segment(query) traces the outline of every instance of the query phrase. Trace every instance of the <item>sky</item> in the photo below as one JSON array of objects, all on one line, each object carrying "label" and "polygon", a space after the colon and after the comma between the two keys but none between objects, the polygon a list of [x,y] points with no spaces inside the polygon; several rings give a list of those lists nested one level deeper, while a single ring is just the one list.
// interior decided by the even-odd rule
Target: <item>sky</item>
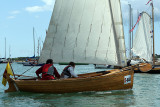
[{"label": "sky", "polygon": [[[55,1],[56,0],[1,0],[0,7],[0,37],[0,57],[5,57],[5,37],[6,39],[6,56],[8,59],[10,53],[11,58],[20,57],[30,57],[34,55],[34,51],[33,32],[33,27],[35,30],[35,37],[36,57],[38,54],[37,55],[38,40],[40,40],[40,46],[43,47],[43,43],[45,39],[46,33],[46,31],[48,28],[54,5]],[[129,22],[129,10],[128,4],[131,4],[133,9],[134,23],[136,23],[138,15],[138,11],[140,14],[140,12],[145,11],[151,14],[151,7],[148,3],[148,5],[145,4],[150,0],[121,0],[122,13],[123,17],[124,33],[125,35],[126,47],[128,51],[128,42],[129,32],[128,34],[129,26],[128,28]],[[154,0],[155,16],[155,46],[156,54],[160,54],[160,29],[159,31],[160,25],[160,5],[160,0]]]}]

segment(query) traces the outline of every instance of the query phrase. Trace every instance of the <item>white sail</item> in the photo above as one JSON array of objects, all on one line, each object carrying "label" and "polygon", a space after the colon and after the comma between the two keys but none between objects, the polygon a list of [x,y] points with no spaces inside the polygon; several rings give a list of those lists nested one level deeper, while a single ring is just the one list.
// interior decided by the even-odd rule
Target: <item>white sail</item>
[{"label": "white sail", "polygon": [[40,58],[39,63],[43,63],[50,58],[54,60],[54,62],[68,62],[73,61],[77,63],[84,63],[105,64],[116,65],[121,66],[125,66],[126,64],[125,46],[124,41],[124,37],[122,21],[120,2],[119,0],[56,0],[50,23],[42,51]]},{"label": "white sail", "polygon": [[142,58],[150,62],[152,61],[152,31],[151,20],[151,16],[149,15],[145,12],[144,11],[141,15],[141,18],[139,22],[139,25],[137,29],[133,43],[133,47],[132,49],[133,53],[141,58]]}]

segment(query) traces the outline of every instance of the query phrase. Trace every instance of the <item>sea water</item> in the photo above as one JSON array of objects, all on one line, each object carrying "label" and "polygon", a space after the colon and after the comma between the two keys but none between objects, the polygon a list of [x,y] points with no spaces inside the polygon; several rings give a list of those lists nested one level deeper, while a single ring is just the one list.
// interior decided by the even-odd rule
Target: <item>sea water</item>
[{"label": "sea water", "polygon": [[[54,94],[36,93],[20,92],[4,93],[4,90],[8,88],[8,83],[5,88],[1,83],[0,86],[0,107],[160,107],[160,74],[146,74],[136,73],[134,76],[134,82],[133,89],[129,90],[112,91],[92,92],[82,92],[74,93],[58,94]],[[23,75],[27,75],[36,76],[35,72],[39,67],[24,66],[21,64],[12,63],[12,67],[13,69],[15,74],[22,74],[25,72],[27,72]],[[91,72],[102,71],[102,69],[94,69],[94,65],[77,65],[74,71],[78,74],[86,73]],[[5,69],[6,65],[7,64],[0,64],[0,81],[2,81],[3,73]],[[65,66],[66,65],[61,65],[55,64],[55,66],[57,69],[60,74]]]}]

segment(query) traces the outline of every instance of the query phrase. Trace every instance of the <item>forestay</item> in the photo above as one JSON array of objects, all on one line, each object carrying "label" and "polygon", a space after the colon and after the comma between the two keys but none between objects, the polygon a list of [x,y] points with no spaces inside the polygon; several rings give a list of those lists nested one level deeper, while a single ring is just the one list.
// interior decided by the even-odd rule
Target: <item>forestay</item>
[{"label": "forestay", "polygon": [[151,20],[151,16],[149,15],[145,12],[144,11],[141,15],[141,19],[140,19],[138,28],[137,29],[133,43],[133,50],[132,48],[133,53],[141,58],[143,58],[148,61],[151,62],[152,60],[152,31]]},{"label": "forestay", "polygon": [[48,58],[52,58],[56,63],[63,62],[68,62],[73,61],[77,63],[87,63],[102,64],[106,64],[122,66],[126,66],[126,57],[125,50],[124,35],[122,21],[122,16],[121,11],[120,0],[56,0],[50,23],[40,58],[39,63],[44,63]]}]

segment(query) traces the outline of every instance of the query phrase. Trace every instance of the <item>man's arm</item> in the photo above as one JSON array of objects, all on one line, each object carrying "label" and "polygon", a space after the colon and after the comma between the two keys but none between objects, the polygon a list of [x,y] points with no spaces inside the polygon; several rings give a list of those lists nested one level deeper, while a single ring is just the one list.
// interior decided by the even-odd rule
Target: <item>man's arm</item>
[{"label": "man's arm", "polygon": [[77,76],[78,78],[78,75],[74,73],[74,71],[73,67],[69,67],[68,69],[70,72],[72,77],[76,78]]},{"label": "man's arm", "polygon": [[40,78],[39,74],[42,73],[42,68],[44,67],[40,67],[36,72],[37,77]]}]

